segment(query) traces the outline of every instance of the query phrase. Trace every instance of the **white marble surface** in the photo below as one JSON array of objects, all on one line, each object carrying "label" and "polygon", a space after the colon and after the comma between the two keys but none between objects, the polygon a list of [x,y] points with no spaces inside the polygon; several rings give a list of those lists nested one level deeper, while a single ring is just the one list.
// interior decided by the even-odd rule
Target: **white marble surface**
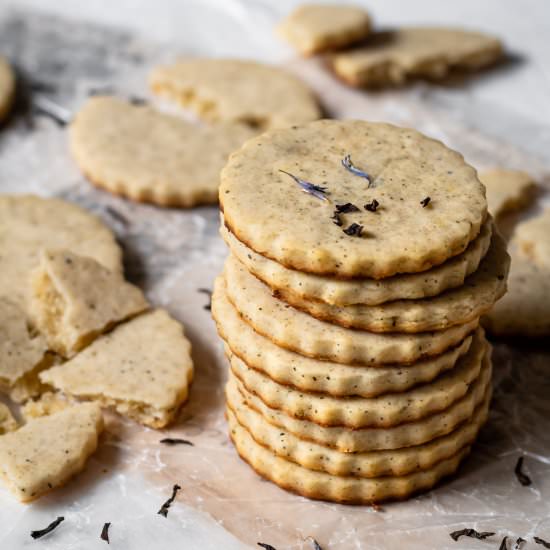
[{"label": "white marble surface", "polygon": [[[31,506],[19,505],[0,489],[0,549],[36,548],[73,550],[106,547],[98,538],[103,521],[114,521],[111,547],[138,550],[241,548],[260,540],[274,544],[278,550],[310,548],[305,536],[318,536],[325,549],[392,549],[407,544],[406,548],[496,548],[501,539],[483,543],[467,540],[455,543],[448,538],[449,529],[470,526],[506,534],[550,537],[550,440],[542,422],[548,415],[548,353],[528,355],[499,346],[496,401],[491,422],[461,477],[425,496],[403,504],[390,505],[382,515],[368,509],[307,502],[260,480],[238,460],[227,441],[222,414],[222,383],[224,368],[219,345],[198,287],[210,285],[226,251],[216,233],[217,216],[214,207],[185,212],[136,205],[94,190],[78,174],[67,153],[65,133],[48,119],[39,118],[32,133],[22,127],[0,137],[0,191],[54,194],[77,202],[102,216],[124,242],[129,275],[143,286],[154,303],[165,305],[185,323],[193,342],[198,370],[190,403],[172,435],[194,439],[196,447],[184,451],[158,448],[158,434],[126,423],[110,428],[101,450],[81,480]],[[526,58],[453,88],[422,86],[370,97],[336,84],[314,64],[295,60],[293,53],[273,36],[272,26],[296,1],[209,0],[97,0],[88,2],[31,0],[0,0],[1,16],[8,7],[53,13],[78,20],[126,28],[151,42],[151,48],[136,40],[135,51],[144,56],[145,66],[136,71],[126,53],[127,43],[121,39],[120,55],[108,54],[104,69],[85,77],[87,63],[94,71],[100,44],[95,33],[93,53],[62,54],[70,67],[64,71],[56,99],[70,109],[77,107],[91,84],[115,82],[121,92],[143,93],[148,62],[180,52],[249,57],[285,63],[311,82],[333,115],[386,119],[416,126],[461,150],[475,166],[497,164],[528,167],[541,178],[550,166],[550,3],[546,0],[505,0],[417,1],[375,0],[367,3],[379,24],[434,23],[478,27],[502,36],[512,52]],[[38,19],[11,52],[40,80],[56,79],[54,61],[25,41],[45,30]],[[522,492],[510,474],[518,454],[525,452],[536,487]],[[184,489],[166,523],[154,514],[174,482],[182,480]],[[43,526],[61,512],[68,518],[55,536],[34,543],[28,536],[29,530]],[[131,221],[128,225],[109,214],[110,207]],[[86,33],[76,24],[74,30],[86,42]],[[108,466],[109,475],[102,479],[102,469]]]}]

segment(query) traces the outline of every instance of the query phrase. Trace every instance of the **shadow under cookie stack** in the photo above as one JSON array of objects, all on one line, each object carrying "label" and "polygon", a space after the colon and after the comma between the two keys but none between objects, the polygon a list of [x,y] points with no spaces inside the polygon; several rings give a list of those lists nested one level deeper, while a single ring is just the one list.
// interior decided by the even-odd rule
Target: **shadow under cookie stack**
[{"label": "shadow under cookie stack", "polygon": [[212,311],[231,366],[226,392],[229,432],[240,456],[260,474],[284,488],[308,497],[340,502],[369,503],[404,498],[434,486],[440,479],[454,473],[469,451],[487,417],[491,393],[491,350],[478,321],[504,293],[510,257],[488,214],[484,188],[461,155],[413,130],[359,121],[319,121],[304,126],[270,132],[253,139],[231,157],[221,176],[222,235],[231,252],[213,290]]}]

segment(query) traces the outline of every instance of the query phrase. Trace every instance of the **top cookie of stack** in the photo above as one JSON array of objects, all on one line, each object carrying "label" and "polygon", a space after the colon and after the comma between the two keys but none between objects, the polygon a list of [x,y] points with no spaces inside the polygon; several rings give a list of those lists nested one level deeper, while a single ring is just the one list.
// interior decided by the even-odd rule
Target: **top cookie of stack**
[{"label": "top cookie of stack", "polygon": [[413,130],[359,121],[319,121],[300,127],[270,132],[250,141],[232,155],[221,176],[220,199],[223,221],[221,233],[232,252],[214,289],[212,310],[232,368],[227,389],[228,420],[238,453],[261,474],[288,489],[310,497],[349,502],[370,502],[404,497],[431,486],[457,468],[486,418],[490,395],[490,349],[478,321],[505,292],[509,258],[488,214],[484,186],[459,154]]},{"label": "top cookie of stack", "polygon": [[[474,169],[465,163],[461,155],[413,130],[399,128],[386,124],[374,124],[357,121],[343,122],[325,120],[287,131],[268,133],[250,142],[232,157],[221,176],[220,201],[226,225],[239,240],[255,251],[289,268],[319,275],[343,278],[364,277],[379,279],[402,273],[423,271],[461,253],[478,234],[487,215],[485,193]],[[350,229],[351,225],[363,228],[359,234]]]}]

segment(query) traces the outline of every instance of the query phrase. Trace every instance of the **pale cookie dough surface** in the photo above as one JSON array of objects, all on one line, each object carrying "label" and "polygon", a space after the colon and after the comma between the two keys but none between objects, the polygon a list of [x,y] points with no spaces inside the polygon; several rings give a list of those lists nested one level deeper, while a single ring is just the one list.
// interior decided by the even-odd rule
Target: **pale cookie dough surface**
[{"label": "pale cookie dough surface", "polygon": [[508,291],[504,296],[483,319],[483,324],[491,334],[502,336],[516,336],[539,337],[550,335],[550,267],[535,263],[525,256],[518,248],[518,243],[513,239],[510,244],[511,266],[508,282]]},{"label": "pale cookie dough surface", "polygon": [[223,293],[216,293],[212,301],[212,313],[221,337],[229,347],[232,353],[248,365],[268,376],[276,382],[305,391],[320,392],[335,396],[351,396],[374,397],[384,393],[405,391],[419,384],[430,382],[441,373],[450,369],[456,364],[457,360],[469,350],[473,338],[478,341],[482,339],[482,330],[478,328],[473,337],[469,336],[457,345],[440,355],[428,358],[409,365],[394,365],[370,367],[347,365],[326,361],[321,361],[298,354],[280,347],[255,331],[243,321],[233,306]]},{"label": "pale cookie dough surface", "polygon": [[296,419],[279,410],[268,407],[258,397],[251,393],[230,373],[229,381],[226,387],[226,393],[230,402],[235,402],[238,391],[247,405],[259,413],[270,423],[292,433],[301,440],[310,441],[344,452],[362,452],[380,450],[388,450],[422,444],[449,433],[462,423],[468,421],[482,403],[489,403],[491,396],[491,374],[490,359],[485,357],[480,377],[473,383],[465,396],[445,410],[420,420],[385,429],[373,428],[350,429],[341,426],[337,427],[321,426],[308,420]]},{"label": "pale cookie dough surface", "polygon": [[30,329],[24,312],[18,304],[6,298],[0,297],[0,391],[4,391],[17,401],[21,401],[27,398],[39,390],[38,372],[49,364],[46,354],[47,346],[44,338]]},{"label": "pale cookie dough surface", "polygon": [[79,404],[49,416],[31,420],[17,431],[0,437],[0,477],[8,488],[20,501],[27,502],[35,499],[47,492],[64,484],[72,477],[83,469],[88,458],[96,449],[99,435],[103,428],[103,417],[99,406],[95,404]]},{"label": "pale cookie dough surface", "polygon": [[292,462],[279,457],[265,447],[256,443],[249,432],[238,423],[232,414],[228,414],[228,420],[230,435],[239,455],[260,475],[274,482],[282,488],[310,498],[337,502],[368,503],[404,499],[418,492],[430,489],[442,478],[455,472],[461,461],[468,453],[470,449],[466,446],[451,457],[441,461],[430,468],[402,476],[386,476],[377,478],[343,477],[306,469]]},{"label": "pale cookie dough surface", "polygon": [[273,297],[269,288],[258,280],[233,258],[229,257],[225,265],[225,290],[222,281],[216,281],[214,293],[224,292],[246,322],[255,330],[279,346],[313,358],[319,358],[346,364],[359,364],[369,366],[392,363],[409,363],[439,354],[458,344],[475,329],[478,323],[477,319],[463,325],[458,325],[442,331],[410,334],[390,333],[375,333],[345,328],[318,320]]},{"label": "pale cookie dough surface", "polygon": [[100,337],[84,350],[65,363],[41,373],[41,380],[68,395],[88,399],[96,400],[105,406],[114,408],[117,412],[148,426],[161,429],[174,419],[182,403],[186,400],[193,373],[191,346],[180,323],[170,317],[166,311],[158,309],[141,315],[117,327],[111,332]]},{"label": "pale cookie dough surface", "polygon": [[493,221],[487,221],[482,227],[479,236],[470,243],[465,251],[440,265],[420,273],[397,275],[381,280],[367,279],[347,280],[321,276],[302,272],[284,267],[283,265],[258,254],[238,240],[222,223],[220,233],[233,254],[256,276],[273,289],[285,291],[303,299],[320,301],[337,306],[347,306],[357,304],[363,304],[373,306],[400,299],[409,300],[435,296],[447,290],[461,286],[464,282],[465,278],[476,270],[489,247],[493,230]]},{"label": "pale cookie dough surface", "polygon": [[303,55],[309,55],[328,50],[342,48],[365,38],[369,35],[371,28],[371,21],[368,13],[363,9],[357,6],[342,4],[304,4],[299,6],[281,22],[277,29],[278,34],[292,45]]},{"label": "pale cookie dough surface", "polygon": [[6,118],[12,106],[15,97],[16,85],[15,73],[5,58],[0,55],[0,122]]},{"label": "pale cookie dough surface", "polygon": [[39,266],[31,273],[32,296],[30,306],[31,314],[40,332],[46,336],[49,348],[66,357],[70,357],[87,345],[101,333],[123,320],[147,309],[149,305],[140,289],[124,280],[123,275],[117,271],[111,271],[92,258],[77,255],[68,250],[44,250],[41,255]]},{"label": "pale cookie dough surface", "polygon": [[389,428],[405,423],[416,421],[448,408],[466,394],[471,384],[479,375],[483,357],[487,350],[487,345],[484,339],[471,347],[468,353],[459,360],[454,368],[430,383],[418,386],[406,392],[385,394],[373,398],[351,397],[333,397],[328,395],[303,392],[277,383],[259,372],[249,367],[234,355],[229,355],[232,372],[248,391],[256,395],[269,407],[280,410],[292,417],[311,421],[323,426],[343,426],[351,428],[362,428],[366,427]]},{"label": "pale cookie dough surface", "polygon": [[[322,120],[300,127],[270,132],[249,141],[232,156],[221,174],[220,201],[226,226],[240,241],[258,253],[296,270],[331,276],[383,278],[397,274],[423,271],[463,252],[478,234],[487,214],[485,192],[473,168],[466,163],[461,155],[413,130],[380,123]],[[307,192],[282,170],[326,190],[325,201]],[[336,225],[332,218],[336,205],[354,204],[360,211],[340,215],[342,226]],[[349,171],[342,163],[348,154],[355,167],[369,174],[370,181]],[[344,233],[354,223],[364,227],[360,237]],[[380,203],[375,213],[364,208],[374,200]],[[420,202],[429,197],[431,202],[425,207]]]},{"label": "pale cookie dough surface", "polygon": [[536,184],[531,176],[525,172],[516,170],[496,169],[484,171],[479,173],[479,179],[485,185],[489,212],[497,218],[506,213],[521,209],[529,205],[534,198],[536,188]]},{"label": "pale cookie dough surface", "polygon": [[8,432],[14,431],[18,426],[17,422],[12,415],[10,409],[5,404],[0,402],[0,436]]},{"label": "pale cookie dough surface", "polygon": [[286,127],[297,124],[302,124],[321,117],[321,111],[313,94],[307,86],[297,78],[279,67],[251,61],[227,59],[197,58],[187,58],[169,65],[157,67],[151,74],[150,84],[153,91],[192,110],[200,117],[209,122],[232,122],[245,123],[260,129]]},{"label": "pale cookie dough surface", "polygon": [[463,285],[434,297],[416,300],[400,300],[375,306],[355,305],[343,307],[329,305],[318,301],[310,301],[282,290],[275,292],[276,296],[296,308],[308,313],[318,319],[343,326],[377,332],[400,332],[413,333],[434,330],[441,330],[456,325],[466,323],[488,312],[494,304],[505,292],[510,259],[506,251],[506,243],[500,235],[495,233],[492,240],[492,244],[487,254],[480,264],[478,270],[466,278]]},{"label": "pale cookie dough surface", "polygon": [[376,34],[364,45],[359,48],[332,55],[331,64],[336,74],[347,83],[359,87],[377,87],[387,85],[399,85],[411,78],[443,79],[454,69],[478,70],[495,62],[503,55],[503,45],[497,38],[481,33],[462,30],[430,27],[410,27]]},{"label": "pale cookie dough surface", "polygon": [[515,241],[521,250],[533,263],[550,271],[550,207],[538,215],[517,225],[514,236]]},{"label": "pale cookie dough surface", "polygon": [[190,123],[178,117],[162,113],[146,105],[134,105],[123,99],[105,96],[91,98],[77,114],[70,128],[70,144],[73,155],[81,170],[95,185],[137,201],[149,202],[164,206],[189,207],[217,202],[219,181],[219,174],[230,154],[256,133],[242,124],[223,124],[205,127]]},{"label": "pale cookie dough surface", "polygon": [[291,433],[269,423],[260,414],[246,406],[242,398],[237,403],[228,403],[229,412],[252,436],[257,443],[266,447],[278,456],[311,470],[321,471],[338,476],[376,477],[383,476],[399,476],[430,468],[440,461],[452,456],[465,446],[471,444],[475,439],[488,414],[488,403],[484,404],[474,412],[473,416],[451,433],[421,445],[392,450],[375,451],[363,453],[343,453],[315,443],[301,440]]},{"label": "pale cookie dough surface", "polygon": [[44,248],[63,248],[84,256],[90,256],[112,271],[122,272],[122,254],[112,232],[99,219],[77,206],[62,200],[52,198],[46,199],[30,195],[0,195],[0,296],[4,295],[21,303],[26,311],[30,293],[30,273],[38,265],[40,251]]}]

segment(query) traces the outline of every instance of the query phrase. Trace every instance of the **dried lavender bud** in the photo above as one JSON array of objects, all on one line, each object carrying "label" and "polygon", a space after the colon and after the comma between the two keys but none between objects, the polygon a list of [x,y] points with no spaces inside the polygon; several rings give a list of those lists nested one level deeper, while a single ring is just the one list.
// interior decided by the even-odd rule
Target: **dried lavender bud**
[{"label": "dried lavender bud", "polygon": [[423,208],[427,207],[431,200],[430,196],[426,197],[419,203],[421,204]]},{"label": "dried lavender bud", "polygon": [[292,174],[283,170],[278,170],[281,172],[289,176],[301,187],[303,191],[314,196],[319,199],[325,201],[329,201],[325,194],[329,194],[326,187],[323,187],[313,184],[295,176]]},{"label": "dried lavender bud", "polygon": [[173,487],[172,494],[170,498],[163,504],[157,514],[167,517],[169,509],[171,505],[174,501],[178,492],[182,488],[178,485],[176,483]]},{"label": "dried lavender bud", "polygon": [[378,207],[379,207],[379,202],[375,199],[374,198],[371,202],[364,205],[365,210],[369,211],[370,212],[376,212]]},{"label": "dried lavender bud", "polygon": [[347,235],[360,237],[362,235],[363,227],[363,226],[356,223],[352,223],[349,227],[343,230]]},{"label": "dried lavender bud", "polygon": [[102,531],[99,539],[103,540],[109,544],[110,544],[109,537],[109,530],[111,523],[108,522],[104,524]]},{"label": "dried lavender bud", "polygon": [[64,521],[64,517],[60,516],[45,528],[40,530],[31,531],[31,537],[36,540],[48,534],[57,528],[58,525]]},{"label": "dried lavender bud", "polygon": [[483,540],[495,534],[494,532],[479,532],[473,529],[469,528],[464,529],[460,530],[450,533],[451,538],[456,542],[462,536],[474,538],[481,540]]},{"label": "dried lavender bud", "polygon": [[350,172],[357,176],[365,178],[368,182],[370,187],[372,182],[369,174],[359,169],[352,163],[351,159],[351,155],[347,154],[341,162],[344,167]]},{"label": "dried lavender bud", "polygon": [[514,471],[518,480],[522,486],[528,486],[532,484],[532,481],[529,476],[526,475],[522,470],[524,458],[523,456],[520,456],[516,464]]},{"label": "dried lavender bud", "polygon": [[336,212],[341,213],[346,213],[357,212],[361,210],[353,204],[349,202],[341,205],[335,205]]}]

